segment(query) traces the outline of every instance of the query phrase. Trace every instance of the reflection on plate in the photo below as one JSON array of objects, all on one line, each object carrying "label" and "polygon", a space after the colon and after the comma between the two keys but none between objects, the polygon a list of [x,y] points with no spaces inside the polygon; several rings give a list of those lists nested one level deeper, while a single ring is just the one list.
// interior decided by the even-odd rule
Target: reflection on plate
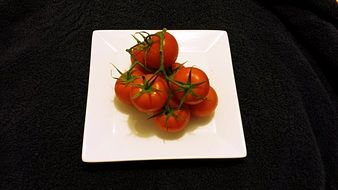
[{"label": "reflection on plate", "polygon": [[[180,51],[178,58],[178,63],[187,61],[186,66],[196,66],[206,72],[209,77],[210,83],[218,93],[219,99],[218,106],[213,116],[199,119],[195,118],[190,122],[188,127],[182,132],[175,134],[166,133],[156,128],[154,123],[143,114],[138,112],[131,107],[122,104],[115,98],[114,89],[115,80],[111,76],[120,76],[111,65],[112,64],[125,71],[130,65],[130,59],[128,53],[124,51],[135,43],[130,35],[141,30],[100,30],[93,32],[89,82],[82,156],[83,162],[106,162],[140,160],[173,159],[216,158],[240,158],[246,156],[246,149],[238,102],[227,33],[223,31],[209,30],[170,30],[179,43]],[[152,33],[156,31],[146,31]]]}]

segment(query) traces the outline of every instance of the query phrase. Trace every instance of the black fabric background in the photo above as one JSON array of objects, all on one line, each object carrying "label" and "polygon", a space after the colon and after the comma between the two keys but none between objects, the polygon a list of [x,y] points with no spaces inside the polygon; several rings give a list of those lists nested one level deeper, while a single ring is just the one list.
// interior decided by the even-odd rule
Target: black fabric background
[{"label": "black fabric background", "polygon": [[[337,84],[334,80],[338,74],[338,56],[337,5],[334,0],[289,2],[285,1],[218,0],[201,3],[194,1],[184,1],[174,2],[156,1],[149,3],[138,1],[42,1],[32,2],[13,0],[0,1],[0,189],[338,189],[338,107]],[[81,154],[89,69],[92,31],[102,29],[160,29],[164,27],[171,29],[215,29],[224,30],[228,32],[248,154],[245,159],[221,160],[185,160],[92,164],[86,164],[81,161]]]}]

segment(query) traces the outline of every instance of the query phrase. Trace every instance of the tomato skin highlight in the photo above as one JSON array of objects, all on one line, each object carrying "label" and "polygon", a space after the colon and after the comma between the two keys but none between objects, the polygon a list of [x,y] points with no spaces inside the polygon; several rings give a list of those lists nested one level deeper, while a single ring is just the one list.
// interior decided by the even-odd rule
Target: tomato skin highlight
[{"label": "tomato skin highlight", "polygon": [[211,86],[207,95],[201,103],[195,105],[191,105],[190,108],[191,115],[197,117],[205,117],[209,116],[213,113],[216,108],[218,104],[218,97],[216,92]]},{"label": "tomato skin highlight", "polygon": [[130,97],[130,93],[133,83],[137,78],[138,77],[142,76],[143,74],[142,72],[137,70],[133,70],[132,72],[131,70],[131,79],[127,79],[127,72],[124,73],[116,80],[114,89],[115,91],[115,93],[118,99],[122,102],[129,105],[132,105]]},{"label": "tomato skin highlight", "polygon": [[[206,74],[201,70],[197,68],[193,67],[185,67],[187,68],[182,68],[177,71],[174,75],[173,80],[178,82],[187,83],[187,82],[189,78],[189,74],[191,71],[191,85],[195,85],[199,83],[201,83],[200,84],[192,88],[185,98],[184,103],[190,105],[194,105],[199,103],[203,101],[203,99],[208,93],[210,85],[209,84],[209,80]],[[183,91],[178,85],[173,82],[172,81],[170,86],[173,92],[177,99],[181,100],[185,96]]]},{"label": "tomato skin highlight", "polygon": [[185,129],[187,126],[190,120],[190,111],[187,109],[174,109],[171,114],[166,114],[164,113],[154,118],[154,120],[157,125],[161,130],[172,133],[179,132]]},{"label": "tomato skin highlight", "polygon": [[144,89],[144,80],[149,80],[155,76],[152,74],[148,74],[143,78],[139,78],[134,81],[134,83],[133,87],[132,87],[129,95],[133,106],[139,111],[141,112],[150,114],[158,112],[162,109],[166,102],[168,97],[168,87],[165,80],[160,77],[157,77],[152,85],[148,89]]}]

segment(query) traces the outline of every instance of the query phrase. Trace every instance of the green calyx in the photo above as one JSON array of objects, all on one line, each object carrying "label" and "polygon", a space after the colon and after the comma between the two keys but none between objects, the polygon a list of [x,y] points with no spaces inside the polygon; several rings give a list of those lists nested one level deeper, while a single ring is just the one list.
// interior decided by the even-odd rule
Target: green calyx
[{"label": "green calyx", "polygon": [[137,94],[132,97],[133,99],[137,98],[142,95],[148,93],[157,92],[161,91],[152,87],[156,80],[158,76],[159,75],[154,75],[148,80],[144,77],[146,76],[142,76],[143,82],[143,84],[137,84],[133,86],[137,87],[141,89],[141,91],[137,93]]},{"label": "green calyx", "polygon": [[207,82],[208,81],[203,81],[201,82],[192,84],[191,79],[192,81],[192,71],[193,67],[191,67],[189,71],[189,74],[186,82],[177,81],[173,79],[171,79],[171,83],[172,82],[179,87],[177,90],[177,92],[181,91],[183,92],[183,96],[180,100],[179,107],[180,109],[181,107],[186,100],[187,96],[190,95],[199,99],[199,98],[203,98],[203,97],[199,95],[194,92],[194,89],[203,84]]},{"label": "green calyx", "polygon": [[122,83],[127,84],[131,83],[132,82],[137,78],[138,78],[138,77],[132,74],[132,72],[134,68],[137,65],[135,64],[133,65],[132,65],[130,69],[124,73],[118,69],[115,65],[113,65],[120,75],[120,77],[112,77],[115,79],[119,79]]}]

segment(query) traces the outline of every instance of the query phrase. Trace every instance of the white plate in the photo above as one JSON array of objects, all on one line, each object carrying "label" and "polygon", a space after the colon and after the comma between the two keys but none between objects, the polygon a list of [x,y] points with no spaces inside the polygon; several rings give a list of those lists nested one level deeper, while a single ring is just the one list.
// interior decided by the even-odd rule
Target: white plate
[{"label": "white plate", "polygon": [[[185,65],[199,67],[206,72],[210,80],[210,84],[215,88],[219,98],[219,104],[213,116],[205,119],[194,119],[183,133],[175,134],[168,134],[157,129],[151,120],[147,120],[147,117],[128,106],[123,105],[115,98],[114,87],[115,81],[112,76],[119,76],[117,72],[112,66],[112,64],[125,71],[130,65],[129,55],[125,50],[136,43],[130,35],[141,30],[99,30],[93,32],[87,105],[83,143],[82,158],[83,162],[106,162],[140,160],[173,159],[218,158],[240,158],[246,156],[246,148],[237,96],[227,33],[223,31],[209,30],[169,30],[176,38],[179,44],[179,51],[178,62],[188,61]],[[147,31],[151,33],[156,31]]]}]

